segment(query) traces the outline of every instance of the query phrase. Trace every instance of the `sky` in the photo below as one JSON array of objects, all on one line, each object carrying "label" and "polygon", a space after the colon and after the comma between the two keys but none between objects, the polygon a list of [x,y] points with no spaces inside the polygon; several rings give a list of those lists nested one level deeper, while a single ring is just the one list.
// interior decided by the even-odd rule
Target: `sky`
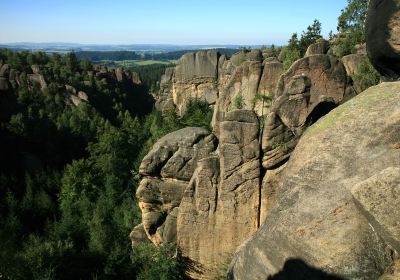
[{"label": "sky", "polygon": [[266,45],[273,44],[280,45],[285,44],[294,32],[300,33],[317,18],[322,24],[322,33],[326,37],[330,30],[336,31],[337,19],[341,11],[347,4],[347,0],[190,0],[0,0],[0,43],[23,42],[60,42],[94,44],[212,44]]}]

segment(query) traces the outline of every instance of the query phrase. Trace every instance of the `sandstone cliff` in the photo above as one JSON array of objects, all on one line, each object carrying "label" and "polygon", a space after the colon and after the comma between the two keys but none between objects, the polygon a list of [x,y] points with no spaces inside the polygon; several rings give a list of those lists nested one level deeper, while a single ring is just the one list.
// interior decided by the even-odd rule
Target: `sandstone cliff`
[{"label": "sandstone cliff", "polygon": [[[179,251],[189,265],[188,274],[196,279],[213,279],[224,265],[233,257],[228,276],[232,279],[284,279],[291,275],[300,279],[375,279],[383,275],[394,278],[398,273],[400,230],[398,223],[399,210],[400,138],[400,83],[382,84],[357,95],[361,90],[354,87],[350,76],[357,73],[359,64],[365,59],[365,46],[358,53],[338,59],[329,48],[329,42],[321,39],[309,47],[305,56],[297,61],[285,72],[279,59],[257,50],[239,52],[229,58],[212,51],[187,54],[181,58],[177,67],[168,69],[162,79],[156,107],[162,110],[175,106],[181,114],[188,99],[195,98],[206,101],[214,110],[211,133],[204,131],[204,139],[213,139],[209,149],[194,148],[185,139],[193,132],[179,130],[167,137],[183,139],[180,143],[160,140],[142,163],[141,173],[143,178],[137,193],[143,213],[143,229],[152,243],[176,242]],[[366,45],[382,74],[387,74],[392,78],[399,73],[396,68]],[[395,14],[387,14],[391,41],[395,45],[397,30],[394,26]],[[186,160],[172,160],[177,150],[188,151]],[[377,32],[375,20],[370,20],[368,32]],[[378,4],[371,2],[369,17],[373,17]],[[139,226],[133,236],[140,236]]]},{"label": "sandstone cliff", "polygon": [[213,51],[190,53],[183,56],[177,67],[167,69],[161,80],[156,107],[163,111],[174,105],[181,114],[185,108],[186,102],[191,98],[203,99],[214,108],[212,132],[201,132],[205,140],[193,140],[199,131],[192,128],[174,132],[159,140],[143,161],[139,171],[143,177],[136,194],[142,210],[143,224],[132,232],[133,242],[137,242],[135,238],[144,234],[154,243],[159,245],[168,242],[176,242],[181,255],[191,263],[189,274],[195,278],[212,279],[226,262],[231,259],[237,247],[254,234],[272,210],[281,191],[280,182],[286,163],[305,129],[328,112],[354,95],[354,91],[343,63],[333,56],[327,55],[328,45],[326,41],[321,40],[311,46],[305,57],[294,63],[290,69],[284,73],[282,63],[275,57],[263,58],[261,51],[240,52],[228,58]]},{"label": "sandstone cliff", "polygon": [[230,279],[264,279],[278,273],[290,259],[301,259],[310,265],[349,279],[376,279],[388,269],[397,255],[400,229],[397,222],[400,214],[399,199],[400,151],[398,147],[400,139],[399,129],[400,121],[400,83],[389,83],[371,88],[331,112],[306,131],[288,162],[281,180],[275,206],[260,229],[237,253],[230,271]]}]

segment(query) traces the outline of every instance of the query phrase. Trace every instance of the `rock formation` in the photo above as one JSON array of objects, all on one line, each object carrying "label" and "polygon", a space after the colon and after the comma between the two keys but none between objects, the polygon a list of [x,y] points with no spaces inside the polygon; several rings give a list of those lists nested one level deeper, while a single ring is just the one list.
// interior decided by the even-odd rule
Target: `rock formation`
[{"label": "rock formation", "polygon": [[398,215],[400,150],[398,145],[400,141],[400,83],[387,83],[369,89],[331,112],[307,130],[294,151],[284,171],[276,204],[257,233],[239,249],[232,264],[229,275],[230,279],[264,279],[279,272],[289,259],[300,259],[310,265],[349,279],[376,279],[390,267],[398,252],[399,236]]},{"label": "rock formation", "polygon": [[224,263],[230,260],[236,248],[256,231],[259,225],[260,176],[259,145],[258,139],[259,129],[257,117],[253,112],[244,110],[234,110],[227,114],[224,121],[220,123],[219,158],[211,157],[201,160],[185,192],[179,208],[178,225],[178,247],[183,256],[190,259],[194,268],[190,272],[199,278],[199,272],[202,278],[211,279]]},{"label": "rock formation", "polygon": [[366,31],[367,51],[371,62],[378,71],[383,75],[391,79],[398,79],[400,76],[400,23],[399,19],[400,13],[400,0],[370,0],[366,22]]},{"label": "rock formation", "polygon": [[178,215],[178,208],[184,192],[187,187],[197,165],[197,162],[210,155],[216,150],[216,139],[207,129],[199,128],[185,128],[166,135],[157,142],[143,160],[141,164],[139,172],[144,178],[140,183],[136,193],[139,200],[139,205],[142,211],[142,221],[144,230],[151,241],[156,244],[161,244],[167,242],[176,242],[176,219]]},{"label": "rock formation", "polygon": [[328,52],[329,46],[329,42],[321,38],[322,39],[318,39],[315,43],[310,45],[307,49],[305,56],[307,56],[319,54],[325,54]]},{"label": "rock formation", "polygon": [[[238,52],[230,58],[212,51],[186,54],[182,58],[177,67],[167,69],[160,82],[160,91],[156,98],[156,107],[162,111],[175,106],[181,114],[188,99],[195,97],[206,101],[214,108],[213,127],[214,147],[195,159],[189,169],[180,169],[184,160],[169,160],[178,148],[177,142],[161,139],[143,161],[140,172],[144,177],[137,192],[143,217],[143,228],[150,240],[157,245],[176,239],[179,251],[191,264],[189,274],[195,278],[212,279],[221,268],[232,256],[236,248],[251,236],[274,210],[275,205],[283,190],[281,182],[284,178],[286,163],[305,129],[331,110],[353,96],[354,92],[344,66],[340,60],[326,54],[328,46],[327,41],[319,40],[310,50],[305,58],[299,60],[284,74],[281,61],[273,57],[264,58],[260,50]],[[177,131],[175,136],[169,136],[177,139],[184,138],[184,133]],[[189,145],[184,150],[191,154],[195,152]]]}]

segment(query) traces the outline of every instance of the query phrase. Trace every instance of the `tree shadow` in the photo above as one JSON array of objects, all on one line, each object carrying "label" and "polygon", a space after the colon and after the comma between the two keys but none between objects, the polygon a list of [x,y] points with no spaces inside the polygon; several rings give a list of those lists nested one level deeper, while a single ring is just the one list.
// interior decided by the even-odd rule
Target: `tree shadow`
[{"label": "tree shadow", "polygon": [[285,262],[284,266],[281,271],[280,270],[276,275],[270,276],[265,280],[345,280],[339,277],[332,274],[328,274],[320,269],[313,267],[307,264],[302,260],[298,259],[290,259]]}]

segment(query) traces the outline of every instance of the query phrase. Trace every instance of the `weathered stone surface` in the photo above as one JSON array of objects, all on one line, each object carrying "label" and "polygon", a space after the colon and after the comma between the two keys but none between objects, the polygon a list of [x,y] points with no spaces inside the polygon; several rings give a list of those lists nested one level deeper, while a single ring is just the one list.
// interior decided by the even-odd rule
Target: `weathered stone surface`
[{"label": "weathered stone surface", "polygon": [[214,112],[212,124],[214,134],[219,135],[220,122],[223,121],[227,112],[237,109],[253,110],[254,106],[255,96],[257,92],[263,69],[261,57],[259,61],[248,59],[246,53],[241,52],[232,56],[231,60],[226,60],[221,68],[221,75],[219,81],[219,97],[214,108]]},{"label": "weathered stone surface", "polygon": [[134,247],[140,244],[147,243],[151,242],[150,241],[147,236],[142,223],[134,227],[129,236],[131,240],[132,247]]},{"label": "weathered stone surface", "polygon": [[236,110],[228,113],[221,124],[220,135],[219,157],[212,157],[204,159],[198,162],[198,166],[183,197],[178,218],[178,246],[182,254],[192,262],[196,269],[190,271],[194,276],[211,280],[219,270],[222,264],[227,261],[238,246],[255,232],[259,224],[259,210],[260,188],[259,184],[260,168],[259,160],[258,119],[252,111]]},{"label": "weathered stone surface", "polygon": [[199,161],[213,154],[217,145],[215,136],[211,134],[207,129],[201,128],[192,128],[188,127],[168,134],[159,140],[145,157],[142,162],[139,169],[140,174],[145,176],[140,183],[136,193],[142,213],[142,220],[144,229],[148,237],[153,243],[158,245],[166,243],[176,242],[177,220],[179,211],[178,207],[181,202],[184,190],[186,189],[191,178]]},{"label": "weathered stone surface", "polygon": [[[280,76],[283,72],[283,65],[277,58],[273,57],[274,58],[268,58],[264,60],[263,64],[263,68],[262,75],[260,79],[258,88],[257,93],[261,95],[266,95],[272,97],[274,96],[276,87],[278,83]],[[260,100],[255,100],[254,109],[258,116],[262,116],[267,114],[269,104],[271,103],[267,101],[262,99]]]},{"label": "weathered stone surface", "polygon": [[[361,212],[365,214],[366,218],[382,238],[395,250],[400,253],[400,166],[398,167],[390,167],[360,183],[354,186],[351,191],[356,201],[356,205],[360,208]],[[397,133],[400,139],[400,128]]]},{"label": "weathered stone surface", "polygon": [[192,98],[194,98],[207,101],[210,105],[214,103],[218,96],[217,78],[218,70],[217,72],[218,64],[218,53],[214,50],[210,51],[201,51],[194,53],[188,53],[182,56],[174,70],[172,93],[173,100],[179,112],[182,113],[184,110],[188,101]]},{"label": "weathered stone surface", "polygon": [[389,78],[396,79],[400,78],[400,23],[399,19],[400,15],[400,0],[370,0],[366,21],[366,25],[365,30],[366,34],[367,52],[371,62],[378,71],[383,75]]},{"label": "weathered stone surface", "polygon": [[345,56],[341,59],[345,67],[346,71],[349,76],[353,76],[353,75],[358,73],[358,68],[361,63],[365,58],[366,60],[366,55],[358,54],[351,54],[346,56]]},{"label": "weathered stone surface", "polygon": [[230,279],[265,279],[280,271],[288,259],[300,259],[309,265],[348,279],[376,279],[392,265],[392,255],[380,233],[374,229],[355,203],[351,190],[356,185],[388,168],[400,166],[400,150],[397,145],[400,141],[400,83],[385,83],[371,88],[335,109],[308,129],[300,140],[287,165],[276,204],[257,233],[242,246],[237,253],[230,269]]},{"label": "weathered stone surface", "polygon": [[47,88],[47,84],[43,75],[37,74],[27,74],[27,77],[30,82],[34,83],[38,83],[40,86],[42,91],[43,90],[46,88]]},{"label": "weathered stone surface", "polygon": [[262,181],[261,194],[260,217],[260,225],[264,222],[276,203],[277,197],[280,192],[281,192],[281,188],[280,183],[283,178],[284,170],[286,166],[286,163],[274,169],[268,170],[267,171]]},{"label": "weathered stone surface", "polygon": [[138,73],[136,72],[132,72],[132,83],[136,85],[141,85],[142,83],[142,82]]},{"label": "weathered stone surface", "polygon": [[0,68],[0,77],[5,77],[6,79],[9,73],[9,70],[10,68],[8,64],[3,64]]},{"label": "weathered stone surface", "polygon": [[115,75],[118,82],[121,82],[125,80],[126,76],[123,68],[121,68],[119,67],[115,69]]},{"label": "weathered stone surface", "polygon": [[78,97],[74,95],[69,95],[67,102],[67,103],[71,104],[71,103],[75,106],[79,106],[82,102],[82,100]]},{"label": "weathered stone surface", "polygon": [[78,96],[81,100],[88,101],[88,96],[85,92],[81,91],[79,91],[78,94]]},{"label": "weathered stone surface", "polygon": [[381,276],[378,280],[396,280],[400,279],[400,259],[397,259],[394,264],[390,270],[390,271]]},{"label": "weathered stone surface", "polygon": [[176,231],[176,221],[177,213],[174,209],[178,207],[182,199],[183,193],[187,186],[187,182],[183,181],[165,180],[146,178],[141,181],[136,193],[136,196],[139,200],[139,206],[142,212],[142,221],[144,230],[149,238],[154,244],[159,245],[168,242],[176,241],[171,239],[177,236],[174,234],[173,230],[174,226]]},{"label": "weathered stone surface", "polygon": [[332,56],[326,55],[312,55],[296,61],[288,71],[281,75],[277,88],[275,99],[271,109],[271,113],[268,117],[264,128],[262,144],[264,153],[263,162],[263,166],[268,169],[288,158],[306,127],[324,115],[345,99],[349,86],[346,72],[344,66],[339,60]]},{"label": "weathered stone surface", "polygon": [[216,149],[216,138],[207,129],[201,128],[188,127],[168,134],[162,138],[155,144],[150,152],[144,157],[139,170],[142,175],[155,177],[172,178],[188,181],[190,180],[195,169],[197,160],[207,156]]},{"label": "weathered stone surface", "polygon": [[8,90],[9,86],[8,85],[8,80],[6,78],[2,77],[0,77],[0,90],[4,91]]},{"label": "weathered stone surface", "polygon": [[40,70],[40,66],[38,65],[31,65],[32,73],[35,74],[41,74]]},{"label": "weathered stone surface", "polygon": [[67,93],[71,94],[76,95],[77,91],[76,90],[73,86],[69,85],[65,85],[65,90],[66,88]]},{"label": "weathered stone surface", "polygon": [[168,67],[165,72],[161,77],[160,84],[160,88],[159,92],[155,94],[155,107],[158,111],[165,112],[175,107],[174,102],[172,96],[172,87],[173,83],[172,79],[174,72],[174,68],[172,67]]},{"label": "weathered stone surface", "polygon": [[307,49],[305,56],[307,56],[319,54],[326,54],[329,48],[329,42],[323,39],[318,39],[316,42],[316,43],[310,45]]}]

